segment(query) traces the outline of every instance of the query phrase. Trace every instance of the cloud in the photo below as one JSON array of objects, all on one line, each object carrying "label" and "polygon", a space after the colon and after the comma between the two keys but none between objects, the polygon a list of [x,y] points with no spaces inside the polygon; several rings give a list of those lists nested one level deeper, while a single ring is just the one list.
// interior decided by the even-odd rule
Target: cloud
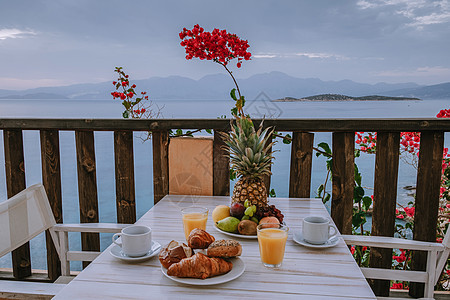
[{"label": "cloud", "polygon": [[375,75],[381,76],[392,77],[420,77],[443,76],[450,76],[450,68],[439,66],[430,67],[426,66],[428,67],[420,67],[414,70],[390,70],[379,72]]},{"label": "cloud", "polygon": [[275,58],[279,57],[279,55],[273,54],[256,54],[252,56],[255,58]]},{"label": "cloud", "polygon": [[312,59],[329,59],[344,60],[348,60],[349,58],[341,55],[335,54],[323,53],[303,52],[300,52],[296,53],[262,53],[253,55],[254,58],[269,58],[267,59],[275,58],[291,58],[300,56]]},{"label": "cloud", "polygon": [[298,56],[303,56],[305,57],[315,59],[313,58],[326,59],[334,59],[332,58],[339,60],[347,60],[350,58],[341,55],[325,53],[313,53],[302,52],[294,54]]},{"label": "cloud", "polygon": [[381,9],[387,6],[390,6],[394,8],[394,14],[402,16],[410,20],[406,24],[407,26],[414,27],[418,29],[422,29],[428,25],[448,23],[450,22],[450,0],[444,0],[436,1],[416,0],[359,0],[356,6],[363,10],[376,9]]},{"label": "cloud", "polygon": [[0,40],[4,40],[10,38],[23,38],[32,35],[36,35],[36,33],[32,31],[25,31],[13,28],[14,29],[0,29]]}]

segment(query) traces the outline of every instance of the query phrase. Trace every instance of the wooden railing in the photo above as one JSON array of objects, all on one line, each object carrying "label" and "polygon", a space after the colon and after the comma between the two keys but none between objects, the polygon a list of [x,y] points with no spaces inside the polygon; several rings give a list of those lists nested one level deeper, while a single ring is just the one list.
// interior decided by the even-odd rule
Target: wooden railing
[{"label": "wooden railing", "polygon": [[[435,241],[444,136],[444,132],[450,131],[450,120],[440,119],[279,119],[264,121],[264,126],[274,126],[278,132],[292,132],[289,197],[310,197],[314,132],[332,132],[333,166],[331,215],[342,234],[351,234],[354,180],[354,165],[355,131],[378,132],[375,169],[372,235],[393,236],[394,231],[398,170],[400,132],[421,132],[421,144],[417,180],[414,240]],[[114,131],[117,223],[132,223],[136,221],[136,213],[134,183],[133,131],[152,131],[153,159],[154,202],[161,200],[169,191],[168,146],[170,129],[214,129],[213,166],[213,195],[229,195],[229,163],[224,154],[218,131],[229,131],[230,121],[223,119],[163,119],[151,120],[19,119],[0,119],[0,127],[4,135],[6,177],[8,198],[25,188],[25,174],[22,130],[39,130],[41,142],[42,178],[57,222],[62,222],[61,178],[59,146],[59,131],[75,131],[76,141],[79,200],[81,222],[99,222],[94,144],[94,131]],[[30,250],[27,244],[13,252],[13,276],[18,279],[31,278]],[[60,274],[59,262],[51,241],[47,236],[48,277],[38,279],[54,281]],[[391,251],[372,249],[370,262],[373,267],[391,268]],[[86,233],[82,238],[82,250],[100,250],[99,235]],[[426,258],[422,253],[414,253],[412,262],[414,270],[424,269]],[[389,282],[377,281],[374,285],[375,291],[387,291]],[[261,120],[253,120],[258,125]]]}]

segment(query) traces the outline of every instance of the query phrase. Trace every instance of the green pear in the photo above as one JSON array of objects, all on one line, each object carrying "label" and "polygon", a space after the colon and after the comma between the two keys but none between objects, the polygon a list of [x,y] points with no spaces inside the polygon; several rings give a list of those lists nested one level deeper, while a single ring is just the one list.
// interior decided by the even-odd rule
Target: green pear
[{"label": "green pear", "polygon": [[240,220],[234,217],[231,217],[231,216],[216,222],[217,227],[222,230],[227,232],[234,233],[238,231],[238,226],[240,222]]}]

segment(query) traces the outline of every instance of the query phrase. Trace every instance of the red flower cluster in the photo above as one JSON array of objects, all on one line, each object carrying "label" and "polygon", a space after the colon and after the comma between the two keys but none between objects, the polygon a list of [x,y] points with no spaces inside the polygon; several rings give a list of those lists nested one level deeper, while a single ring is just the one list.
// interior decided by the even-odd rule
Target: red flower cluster
[{"label": "red flower cluster", "polygon": [[113,99],[118,99],[122,100],[122,103],[125,108],[123,115],[125,119],[130,117],[135,118],[141,118],[147,110],[144,106],[142,100],[148,100],[148,96],[145,96],[147,92],[141,92],[141,97],[133,97],[137,95],[135,91],[136,85],[133,83],[130,88],[129,75],[125,74],[121,67],[116,67],[115,71],[119,76],[117,80],[112,82],[116,90],[116,91],[111,92]]},{"label": "red flower cluster", "polygon": [[391,288],[394,289],[403,289],[403,283],[392,283],[392,284]]},{"label": "red flower cluster", "polygon": [[450,118],[450,109],[444,109],[440,111],[436,116],[438,118]]},{"label": "red flower cluster", "polygon": [[398,256],[393,255],[393,259],[397,261],[399,263],[405,262],[407,258],[406,255],[406,251],[401,249],[400,248],[401,254]]},{"label": "red flower cluster", "polygon": [[204,31],[204,29],[197,24],[190,30],[183,28],[183,31],[179,35],[181,41],[180,45],[186,48],[186,59],[191,59],[196,57],[202,60],[212,60],[226,66],[231,59],[238,58],[237,67],[240,68],[243,60],[250,60],[251,56],[251,53],[246,51],[249,47],[247,40],[241,40],[237,35],[228,33],[226,30],[215,29],[211,32]]}]

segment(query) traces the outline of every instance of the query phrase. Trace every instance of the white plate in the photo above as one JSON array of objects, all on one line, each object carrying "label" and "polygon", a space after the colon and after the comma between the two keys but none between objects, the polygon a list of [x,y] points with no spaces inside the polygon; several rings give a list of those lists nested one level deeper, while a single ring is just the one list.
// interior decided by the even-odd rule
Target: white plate
[{"label": "white plate", "polygon": [[189,285],[195,285],[202,286],[219,284],[231,281],[237,278],[242,275],[245,269],[245,264],[243,260],[237,257],[236,257],[229,260],[233,263],[233,267],[231,271],[223,275],[212,277],[206,279],[188,278],[181,278],[174,276],[169,276],[166,269],[161,265],[161,270],[165,276],[174,281],[177,282]]},{"label": "white plate", "polygon": [[238,238],[247,239],[257,239],[257,235],[245,235],[233,233],[227,232],[220,229],[215,225],[213,227],[218,231],[226,235]]},{"label": "white plate", "polygon": [[138,257],[130,257],[124,254],[121,249],[119,245],[113,245],[113,246],[110,251],[110,254],[115,257],[124,261],[131,262],[138,262],[146,260],[160,253],[161,245],[157,242],[152,240],[152,244],[151,249],[146,255]]},{"label": "white plate", "polygon": [[333,247],[337,245],[339,241],[339,237],[337,236],[335,236],[331,238],[326,242],[323,244],[315,245],[317,244],[311,244],[307,242],[304,240],[301,232],[297,231],[298,232],[294,232],[293,236],[293,240],[297,243],[303,246],[311,248],[316,248],[321,249]]}]

